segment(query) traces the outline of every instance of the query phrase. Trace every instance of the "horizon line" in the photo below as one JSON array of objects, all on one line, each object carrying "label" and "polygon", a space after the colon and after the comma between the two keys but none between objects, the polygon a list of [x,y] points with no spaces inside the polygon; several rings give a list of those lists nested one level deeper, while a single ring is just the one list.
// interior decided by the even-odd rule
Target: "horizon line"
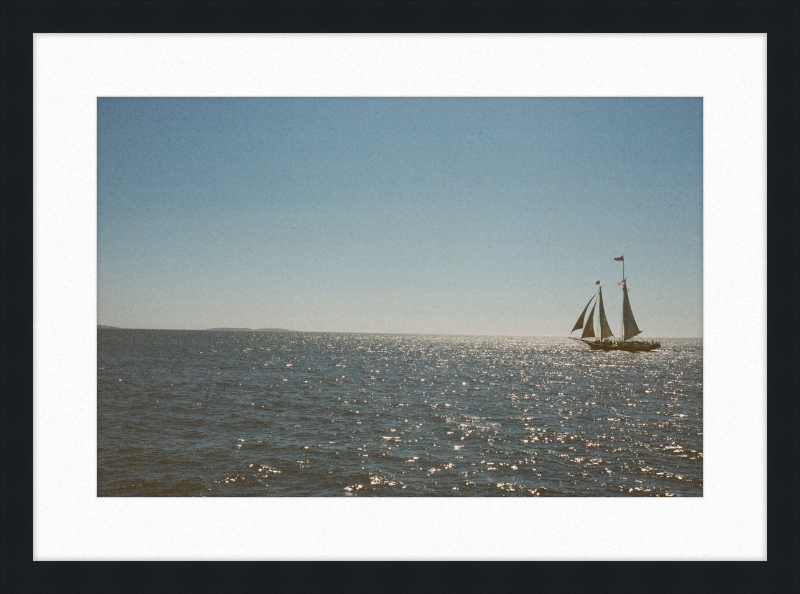
[{"label": "horizon line", "polygon": [[[571,338],[567,335],[541,335],[491,334],[447,333],[417,332],[397,332],[385,331],[381,332],[371,331],[328,331],[306,330],[295,330],[280,328],[250,328],[228,327],[202,328],[134,328],[97,324],[97,328],[102,328],[118,330],[174,331],[207,332],[211,331],[228,332],[258,332],[291,333],[336,334],[363,334],[386,335],[405,335],[412,336],[416,335],[431,336],[463,336],[484,337],[535,338]],[[703,336],[653,336],[653,338],[698,339],[702,340]]]}]

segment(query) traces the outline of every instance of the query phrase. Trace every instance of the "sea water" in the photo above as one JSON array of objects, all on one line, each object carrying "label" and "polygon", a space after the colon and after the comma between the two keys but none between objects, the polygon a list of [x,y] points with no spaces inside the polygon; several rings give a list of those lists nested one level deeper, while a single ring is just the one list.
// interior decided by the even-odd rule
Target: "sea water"
[{"label": "sea water", "polygon": [[662,347],[650,353],[598,352],[565,338],[540,338],[279,332],[135,330],[98,329],[98,496],[703,496],[702,339],[661,339]]}]

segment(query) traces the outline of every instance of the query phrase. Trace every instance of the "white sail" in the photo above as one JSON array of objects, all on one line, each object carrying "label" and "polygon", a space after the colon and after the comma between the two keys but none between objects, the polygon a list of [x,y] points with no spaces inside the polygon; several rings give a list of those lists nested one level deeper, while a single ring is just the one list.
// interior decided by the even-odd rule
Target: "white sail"
[{"label": "white sail", "polygon": [[638,327],[634,318],[631,308],[628,296],[627,285],[623,285],[623,335],[622,340],[624,341],[634,337],[642,332]]},{"label": "white sail", "polygon": [[578,320],[573,328],[570,333],[574,331],[583,327],[585,315],[588,308],[594,298],[594,294],[587,303]]},{"label": "white sail", "polygon": [[600,336],[601,340],[609,337],[613,336],[613,334],[608,323],[605,313],[602,296],[602,289],[600,289],[599,298],[599,314]]},{"label": "white sail", "polygon": [[594,337],[595,335],[594,330],[593,321],[595,306],[593,305],[588,317],[586,324],[581,335],[581,338]]}]

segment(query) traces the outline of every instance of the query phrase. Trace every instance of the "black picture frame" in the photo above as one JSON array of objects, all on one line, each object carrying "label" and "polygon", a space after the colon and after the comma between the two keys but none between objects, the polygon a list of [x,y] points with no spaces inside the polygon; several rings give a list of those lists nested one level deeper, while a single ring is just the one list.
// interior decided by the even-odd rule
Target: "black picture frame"
[{"label": "black picture frame", "polygon": [[[400,592],[795,592],[800,589],[799,444],[798,330],[800,150],[798,90],[800,86],[800,3],[743,1],[497,2],[307,2],[100,1],[96,2],[2,2],[1,248],[2,466],[2,521],[0,525],[0,584],[3,592]],[[453,562],[449,563],[397,562],[263,562],[33,562],[33,40],[33,32],[197,33],[252,32],[387,32],[718,33],[767,32],[768,141],[768,560],[763,562]]]}]

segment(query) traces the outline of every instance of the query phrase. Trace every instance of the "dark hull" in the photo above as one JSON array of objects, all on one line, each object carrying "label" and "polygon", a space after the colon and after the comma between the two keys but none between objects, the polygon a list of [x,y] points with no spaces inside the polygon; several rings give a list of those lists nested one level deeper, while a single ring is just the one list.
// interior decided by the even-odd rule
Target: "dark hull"
[{"label": "dark hull", "polygon": [[641,352],[648,352],[660,348],[660,343],[656,342],[634,341],[583,341],[586,344],[593,350],[614,351]]}]

